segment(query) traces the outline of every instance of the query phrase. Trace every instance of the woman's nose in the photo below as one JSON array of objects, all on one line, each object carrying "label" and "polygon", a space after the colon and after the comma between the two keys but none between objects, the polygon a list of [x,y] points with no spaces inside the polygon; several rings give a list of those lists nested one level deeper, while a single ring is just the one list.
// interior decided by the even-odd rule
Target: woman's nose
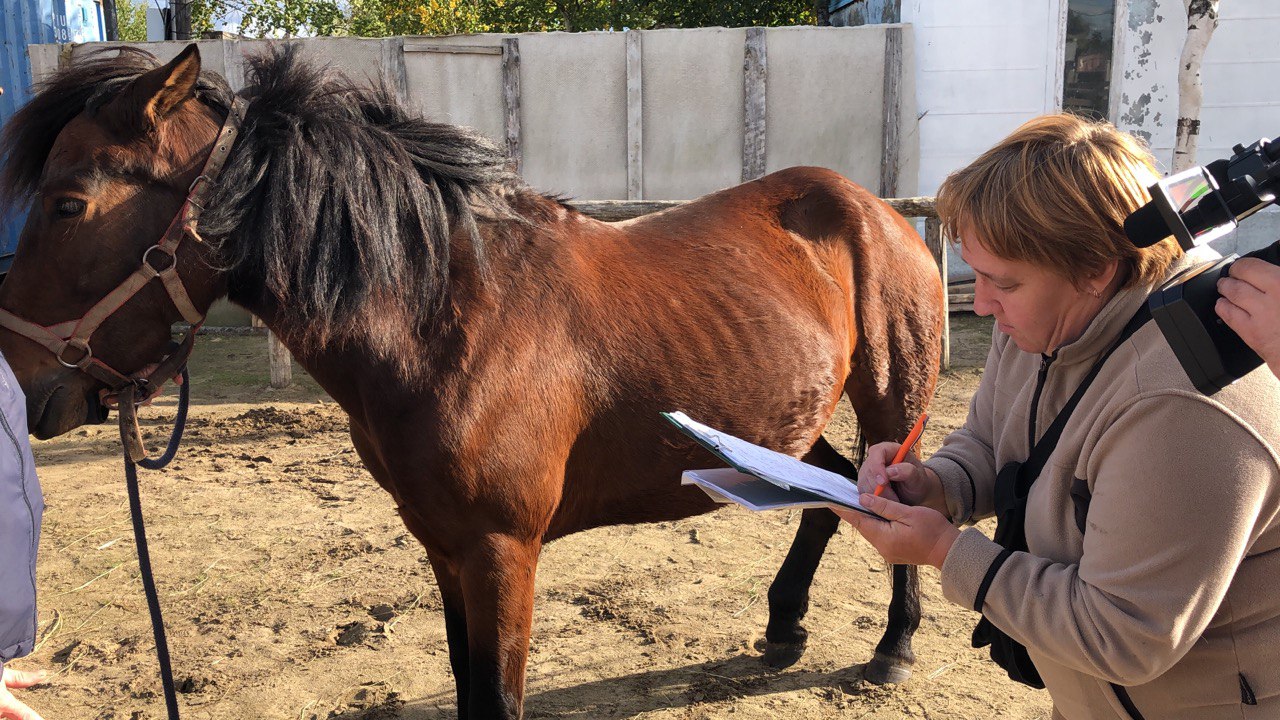
[{"label": "woman's nose", "polygon": [[974,290],[973,312],[980,316],[988,316],[993,314],[996,304],[991,298],[990,292],[982,278],[975,278]]}]

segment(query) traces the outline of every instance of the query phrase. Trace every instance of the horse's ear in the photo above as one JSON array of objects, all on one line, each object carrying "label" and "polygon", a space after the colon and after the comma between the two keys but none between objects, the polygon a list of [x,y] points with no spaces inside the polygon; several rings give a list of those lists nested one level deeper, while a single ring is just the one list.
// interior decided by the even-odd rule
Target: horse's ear
[{"label": "horse's ear", "polygon": [[201,64],[198,47],[193,42],[167,64],[143,74],[136,78],[125,91],[107,106],[110,111],[119,113],[126,126],[144,132],[155,128],[161,120],[186,100],[192,97],[200,74]]}]

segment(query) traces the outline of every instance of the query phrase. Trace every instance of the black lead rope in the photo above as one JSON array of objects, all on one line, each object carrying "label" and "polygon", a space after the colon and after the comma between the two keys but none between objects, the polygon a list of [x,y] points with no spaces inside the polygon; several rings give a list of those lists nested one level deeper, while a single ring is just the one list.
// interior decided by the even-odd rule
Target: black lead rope
[{"label": "black lead rope", "polygon": [[[126,478],[137,554],[139,559],[141,576],[150,614],[168,716],[169,720],[180,720],[175,687],[159,599],[153,576],[144,524],[136,466],[126,449],[124,456]],[[185,426],[189,397],[189,376],[185,365],[181,372],[182,382],[180,386],[179,401],[173,430],[164,454],[156,459],[142,458],[137,464],[147,469],[157,470],[165,467],[175,457]],[[128,446],[125,428],[122,423],[121,430],[122,441]]]}]

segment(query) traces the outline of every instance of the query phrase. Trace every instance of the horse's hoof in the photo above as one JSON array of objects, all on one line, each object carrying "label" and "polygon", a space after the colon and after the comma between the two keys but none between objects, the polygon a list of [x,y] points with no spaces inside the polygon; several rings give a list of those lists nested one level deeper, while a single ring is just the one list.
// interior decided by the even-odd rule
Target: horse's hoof
[{"label": "horse's hoof", "polygon": [[804,654],[806,647],[806,642],[783,643],[779,642],[767,642],[765,649],[763,659],[768,666],[774,669],[783,669],[795,664]]},{"label": "horse's hoof", "polygon": [[869,682],[877,685],[896,684],[904,682],[911,676],[912,672],[909,665],[892,659],[877,652],[864,669],[862,677]]}]

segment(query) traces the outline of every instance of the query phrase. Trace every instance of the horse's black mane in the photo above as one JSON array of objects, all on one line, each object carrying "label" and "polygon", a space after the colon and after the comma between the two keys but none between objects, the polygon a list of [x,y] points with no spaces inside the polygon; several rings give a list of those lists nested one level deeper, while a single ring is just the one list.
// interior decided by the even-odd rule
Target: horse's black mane
[{"label": "horse's black mane", "polygon": [[[499,147],[470,129],[428,122],[408,112],[385,87],[363,87],[326,68],[304,61],[295,45],[280,45],[251,60],[244,96],[250,103],[241,133],[200,223],[200,233],[219,250],[218,259],[229,271],[231,299],[251,305],[264,301],[277,307],[282,324],[310,349],[360,338],[385,357],[404,352],[440,318],[447,297],[451,231],[469,233],[477,267],[484,271],[485,248],[477,228],[477,217],[515,218],[506,200],[522,187]],[[149,53],[125,48],[117,55],[100,54],[64,70],[42,85],[37,96],[12,120],[0,143],[0,161],[5,161],[0,193],[12,205],[29,200],[51,147],[61,129],[80,112],[100,106],[140,74],[159,65]],[[224,118],[233,99],[229,87],[217,74],[201,73],[199,98]]]}]

